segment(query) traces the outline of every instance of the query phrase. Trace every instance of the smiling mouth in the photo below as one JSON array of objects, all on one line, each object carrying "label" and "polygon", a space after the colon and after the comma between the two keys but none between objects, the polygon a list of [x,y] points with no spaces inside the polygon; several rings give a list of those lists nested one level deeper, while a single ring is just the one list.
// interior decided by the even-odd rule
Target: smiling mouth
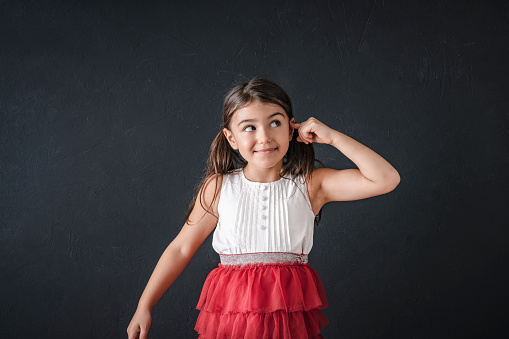
[{"label": "smiling mouth", "polygon": [[271,149],[256,151],[255,152],[263,154],[267,154],[271,153],[276,150],[277,150],[277,148],[273,148]]}]

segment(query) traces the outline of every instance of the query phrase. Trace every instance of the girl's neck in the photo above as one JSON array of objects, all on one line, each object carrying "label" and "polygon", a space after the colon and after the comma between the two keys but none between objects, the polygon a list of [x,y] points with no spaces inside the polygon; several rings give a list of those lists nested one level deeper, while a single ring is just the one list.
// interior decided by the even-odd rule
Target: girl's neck
[{"label": "girl's neck", "polygon": [[244,177],[250,181],[264,183],[275,182],[281,178],[280,174],[282,167],[282,163],[270,168],[253,168],[247,164],[243,169]]}]

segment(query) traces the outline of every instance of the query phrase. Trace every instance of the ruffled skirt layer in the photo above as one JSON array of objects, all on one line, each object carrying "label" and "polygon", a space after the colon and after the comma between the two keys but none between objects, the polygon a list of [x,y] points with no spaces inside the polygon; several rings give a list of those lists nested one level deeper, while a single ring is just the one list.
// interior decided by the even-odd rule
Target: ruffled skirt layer
[{"label": "ruffled skirt layer", "polygon": [[261,338],[265,339],[274,338],[294,339],[307,338],[321,338],[320,331],[329,322],[321,310],[328,306],[323,285],[317,273],[306,264],[286,263],[271,263],[269,264],[225,265],[221,264],[209,274],[205,282],[197,307],[200,311],[195,328],[201,339],[246,338]]}]

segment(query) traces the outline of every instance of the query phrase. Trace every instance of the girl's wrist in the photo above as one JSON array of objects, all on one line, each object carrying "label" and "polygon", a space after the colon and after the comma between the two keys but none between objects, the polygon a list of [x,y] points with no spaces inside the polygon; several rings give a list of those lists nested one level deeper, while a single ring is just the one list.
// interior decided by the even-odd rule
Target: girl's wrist
[{"label": "girl's wrist", "polygon": [[140,310],[151,312],[154,305],[152,305],[149,303],[142,300],[140,300],[137,307]]},{"label": "girl's wrist", "polygon": [[332,128],[330,143],[329,143],[330,145],[335,147],[338,148],[338,147],[337,143],[339,139],[340,139],[343,134],[340,132],[333,129]]}]

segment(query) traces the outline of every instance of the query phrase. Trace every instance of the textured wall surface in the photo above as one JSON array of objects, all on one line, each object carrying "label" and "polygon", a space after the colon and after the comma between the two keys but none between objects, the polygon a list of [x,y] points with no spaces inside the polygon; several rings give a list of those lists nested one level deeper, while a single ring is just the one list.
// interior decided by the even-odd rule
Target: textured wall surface
[{"label": "textured wall surface", "polygon": [[[498,310],[506,308],[508,279],[508,103],[509,1],[373,1],[0,1],[0,329],[4,338],[123,338],[142,291],[160,255],[180,229],[195,186],[200,179],[210,143],[219,130],[222,97],[234,84],[260,75],[282,85],[292,97],[297,123],[313,116],[375,150],[397,168],[403,180],[390,194],[359,201],[326,204],[316,235],[310,263],[323,279],[330,305],[325,311],[331,322],[323,333],[328,338],[498,337],[509,330],[507,321]],[[208,238],[182,275],[155,307],[149,338],[196,338],[193,328],[198,312],[194,309],[205,277],[219,262]],[[330,168],[351,168],[355,165],[331,146],[317,145],[317,157]]]}]

